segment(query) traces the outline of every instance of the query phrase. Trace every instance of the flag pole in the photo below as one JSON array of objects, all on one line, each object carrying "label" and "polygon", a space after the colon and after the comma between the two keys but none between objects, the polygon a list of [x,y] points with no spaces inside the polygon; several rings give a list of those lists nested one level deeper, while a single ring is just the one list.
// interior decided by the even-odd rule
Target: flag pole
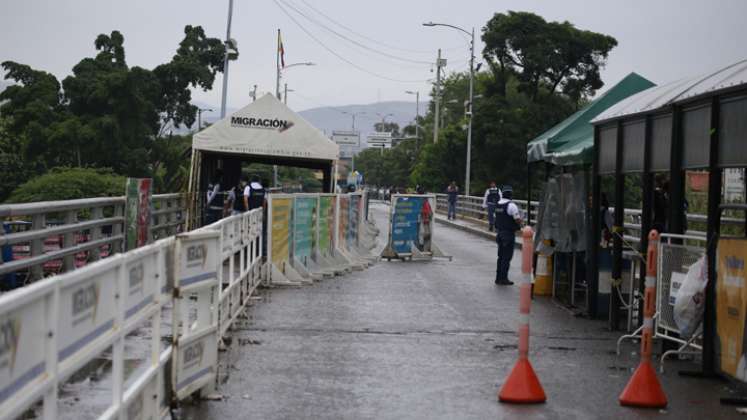
[{"label": "flag pole", "polygon": [[279,100],[281,99],[280,92],[280,81],[281,75],[280,60],[281,38],[280,28],[278,29],[277,45],[276,52],[276,96]]}]

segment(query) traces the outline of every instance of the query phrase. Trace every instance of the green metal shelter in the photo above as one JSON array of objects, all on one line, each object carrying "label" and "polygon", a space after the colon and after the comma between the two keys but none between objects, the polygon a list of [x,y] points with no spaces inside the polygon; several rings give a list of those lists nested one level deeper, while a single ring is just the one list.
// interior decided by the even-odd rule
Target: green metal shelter
[{"label": "green metal shelter", "polygon": [[560,166],[567,166],[591,164],[594,139],[594,130],[590,121],[609,108],[624,99],[634,94],[655,86],[654,83],[633,72],[583,108],[531,141],[527,146],[527,159],[528,163],[544,161]]}]

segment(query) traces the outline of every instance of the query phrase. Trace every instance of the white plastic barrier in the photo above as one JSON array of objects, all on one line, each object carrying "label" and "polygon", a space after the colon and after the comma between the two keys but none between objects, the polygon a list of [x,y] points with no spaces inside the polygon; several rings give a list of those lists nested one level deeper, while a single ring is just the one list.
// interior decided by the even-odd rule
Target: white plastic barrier
[{"label": "white plastic barrier", "polygon": [[[0,418],[16,418],[39,400],[43,400],[43,417],[48,420],[57,418],[58,386],[79,369],[111,347],[112,351],[112,402],[101,418],[115,418],[122,413],[135,412],[158,418],[166,411],[166,394],[164,388],[163,368],[171,354],[171,347],[161,348],[160,319],[162,307],[168,300],[166,281],[167,244],[174,240],[167,239],[126,254],[118,255],[63,275],[50,278],[0,297],[0,329],[3,333],[0,348]],[[125,387],[124,368],[124,341],[127,334],[148,320],[152,321],[153,337],[150,341],[151,358],[146,368]]]},{"label": "white plastic barrier", "polygon": [[369,226],[365,218],[365,193],[352,194],[270,194],[268,200],[268,283],[276,285],[298,285],[320,279],[326,276],[341,274],[354,269],[363,269],[378,259],[369,253],[373,246],[375,233]]}]

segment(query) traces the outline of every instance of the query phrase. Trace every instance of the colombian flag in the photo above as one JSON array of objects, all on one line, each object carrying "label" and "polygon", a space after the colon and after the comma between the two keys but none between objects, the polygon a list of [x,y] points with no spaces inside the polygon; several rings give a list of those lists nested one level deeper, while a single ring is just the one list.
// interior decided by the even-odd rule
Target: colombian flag
[{"label": "colombian flag", "polygon": [[280,30],[278,30],[278,51],[280,56],[281,66],[283,68],[285,67],[284,54],[284,48],[281,37]]}]

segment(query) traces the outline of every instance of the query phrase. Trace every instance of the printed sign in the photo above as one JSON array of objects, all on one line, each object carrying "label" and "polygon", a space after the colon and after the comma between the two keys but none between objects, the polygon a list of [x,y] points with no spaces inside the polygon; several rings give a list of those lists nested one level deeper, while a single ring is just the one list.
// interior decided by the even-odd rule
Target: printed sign
[{"label": "printed sign", "polygon": [[148,244],[152,203],[152,180],[148,178],[141,179],[137,178],[128,178],[126,185],[125,234],[127,251]]},{"label": "printed sign", "polygon": [[361,199],[360,195],[350,195],[349,212],[348,222],[347,243],[348,246],[358,246],[358,231],[359,213],[360,209]]},{"label": "printed sign", "polygon": [[313,256],[316,231],[316,222],[317,200],[315,197],[297,197],[294,199],[293,230],[294,258],[303,264],[308,266],[308,260]]},{"label": "printed sign", "polygon": [[44,345],[48,332],[44,318],[47,311],[45,296],[41,296],[38,300],[30,302],[10,311],[0,314],[0,407],[16,396],[23,396],[28,385],[41,383],[45,377],[45,350]]},{"label": "printed sign", "polygon": [[289,250],[289,227],[291,223],[291,207],[293,202],[291,198],[272,198],[271,243],[269,246],[271,247],[272,263],[277,267],[282,270],[285,263],[289,261],[290,257]]},{"label": "printed sign", "polygon": [[338,198],[339,203],[338,232],[338,248],[347,249],[347,242],[349,218],[349,213],[350,195],[339,195]]},{"label": "printed sign", "polygon": [[741,381],[747,381],[747,359],[745,338],[747,338],[745,320],[746,322],[745,310],[747,306],[747,295],[745,261],[747,257],[747,239],[723,238],[718,240],[718,260],[716,290],[716,311],[717,319],[716,323],[719,347],[718,349],[721,371]]},{"label": "printed sign", "polygon": [[136,254],[129,258],[125,266],[126,285],[125,302],[126,313],[125,314],[125,321],[129,320],[151,304],[155,302],[156,296],[159,290],[160,280],[157,276],[158,264],[158,249],[152,246],[145,252]]},{"label": "printed sign", "polygon": [[431,198],[426,196],[396,196],[394,200],[392,219],[391,233],[392,249],[398,254],[411,254],[413,246],[423,252],[430,252],[431,248],[431,237],[433,217],[432,204]]},{"label": "printed sign", "polygon": [[86,352],[86,348],[98,339],[113,331],[115,317],[117,288],[120,260],[115,258],[102,261],[95,266],[86,267],[77,272],[86,280],[72,282],[62,287],[60,293],[60,308],[58,316],[58,356],[61,364],[70,359],[77,354]]},{"label": "printed sign", "polygon": [[670,283],[669,304],[674,306],[677,294],[686,277],[686,273],[674,272],[673,270],[671,277]]},{"label": "printed sign", "polygon": [[177,286],[183,290],[200,288],[217,281],[218,276],[216,270],[219,258],[218,254],[219,240],[219,236],[218,232],[200,232],[186,235],[178,236],[179,243],[178,268]]},{"label": "printed sign", "polygon": [[176,354],[176,372],[175,387],[178,398],[183,398],[202,387],[214,378],[215,372],[215,368],[214,363],[217,359],[217,338],[215,328],[203,333],[185,339],[183,338],[178,342]]},{"label": "printed sign", "polygon": [[319,228],[319,250],[322,255],[331,256],[334,242],[335,206],[336,202],[334,196],[321,196],[319,206],[319,218],[318,222]]}]

